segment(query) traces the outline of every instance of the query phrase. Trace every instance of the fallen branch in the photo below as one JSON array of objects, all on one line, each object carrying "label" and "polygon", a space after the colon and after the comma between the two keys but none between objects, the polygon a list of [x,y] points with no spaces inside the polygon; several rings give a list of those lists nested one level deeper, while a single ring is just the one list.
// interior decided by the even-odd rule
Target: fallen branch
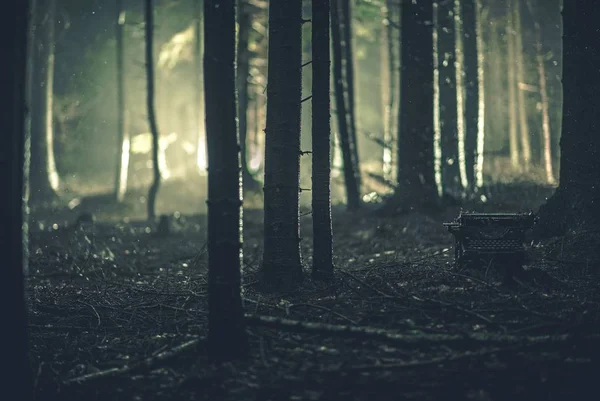
[{"label": "fallen branch", "polygon": [[140,361],[125,365],[121,367],[109,369],[87,374],[63,381],[64,385],[80,384],[84,382],[127,374],[140,369],[147,369],[152,367],[158,362],[170,359],[197,346],[197,344],[202,340],[197,338],[184,343],[171,349],[164,351]]},{"label": "fallen branch", "polygon": [[519,336],[504,334],[485,333],[439,334],[428,333],[404,334],[368,326],[358,326],[338,325],[315,322],[307,322],[282,318],[246,314],[246,323],[250,326],[260,326],[287,331],[308,333],[343,337],[360,340],[380,341],[400,346],[433,346],[438,345],[471,346],[475,344],[491,346],[496,345],[530,346],[535,345],[553,345],[577,340],[600,341],[600,334],[593,334],[586,336],[570,334],[534,336]]}]

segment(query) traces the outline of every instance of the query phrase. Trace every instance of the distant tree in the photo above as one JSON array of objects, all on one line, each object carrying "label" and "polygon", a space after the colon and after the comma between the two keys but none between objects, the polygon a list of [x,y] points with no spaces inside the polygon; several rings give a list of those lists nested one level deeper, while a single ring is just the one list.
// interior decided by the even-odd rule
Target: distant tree
[{"label": "distant tree", "polygon": [[299,228],[299,198],[301,91],[302,85],[301,64],[302,48],[301,44],[302,0],[269,1],[268,46],[268,72],[264,193],[264,249],[262,266],[263,280],[268,287],[277,288],[292,286],[298,282],[302,275]]},{"label": "distant tree", "polygon": [[129,161],[129,134],[127,130],[126,116],[125,87],[124,58],[124,45],[123,41],[125,21],[125,11],[123,5],[123,0],[116,0],[115,8],[116,12],[114,23],[115,25],[116,50],[116,62],[117,110],[117,164],[114,188],[114,194],[116,202],[122,202],[124,198],[127,188]]},{"label": "distant tree", "polygon": [[333,256],[332,243],[333,239],[331,209],[331,186],[330,182],[331,162],[330,84],[330,0],[312,0],[312,163],[312,207],[313,229],[313,277],[320,278],[333,276]]},{"label": "distant tree", "polygon": [[340,26],[342,33],[342,54],[344,69],[343,73],[346,91],[347,107],[347,114],[352,150],[352,154],[359,194],[362,184],[362,180],[360,168],[359,148],[357,126],[356,105],[357,93],[357,87],[355,79],[355,73],[356,65],[354,53],[353,29],[352,14],[354,0],[339,0],[340,10]]},{"label": "distant tree", "polygon": [[441,135],[442,165],[442,181],[444,189],[455,192],[460,188],[460,178],[458,154],[457,107],[456,62],[456,54],[455,50],[456,44],[454,24],[454,4],[450,2],[440,2],[438,6],[437,15],[438,52],[437,57],[439,72],[439,120]]},{"label": "distant tree", "polygon": [[156,211],[155,204],[160,184],[161,176],[159,162],[159,135],[156,118],[155,105],[154,76],[153,35],[154,28],[153,5],[153,0],[144,0],[145,30],[145,56],[146,68],[147,90],[147,105],[148,121],[152,137],[152,154],[153,176],[153,181],[149,190],[147,202],[147,214],[149,220],[154,220]]},{"label": "distant tree", "polygon": [[518,138],[518,129],[517,84],[516,70],[515,66],[516,62],[515,40],[514,29],[514,16],[512,9],[514,6],[514,0],[507,0],[507,6],[508,18],[506,27],[507,55],[507,60],[508,110],[509,132],[509,147],[511,164],[513,169],[518,170],[521,168],[521,156]]},{"label": "distant tree", "polygon": [[434,81],[433,23],[433,0],[416,0],[403,3],[401,26],[402,31],[401,52],[402,67],[401,72],[401,96],[399,104],[398,184],[393,197],[389,199],[381,212],[388,213],[399,212],[416,208],[436,208],[439,204],[439,197],[434,175]]},{"label": "distant tree", "polygon": [[399,7],[393,5],[393,0],[386,0],[385,4],[382,8],[382,31],[380,36],[381,52],[381,81],[383,118],[383,142],[386,145],[383,150],[383,159],[382,170],[384,179],[391,182],[395,182],[395,171],[393,170],[394,160],[394,143],[397,133],[395,119],[397,116],[395,112],[397,99],[397,76],[398,62],[394,46],[394,38],[397,27],[394,21],[395,12]]},{"label": "distant tree", "polygon": [[478,6],[479,0],[463,0],[462,9],[462,33],[464,61],[465,117],[465,160],[467,181],[472,191],[476,186],[476,168],[478,153],[478,142],[481,138],[479,121],[480,117],[480,104],[479,100],[480,94],[479,75],[480,71],[479,64],[480,57],[479,56],[480,50],[478,44],[478,19],[480,19]]},{"label": "distant tree", "polygon": [[251,53],[249,47],[249,37],[252,21],[252,15],[247,0],[237,0],[238,37],[237,44],[237,82],[238,104],[238,113],[241,153],[241,164],[244,187],[244,190],[255,190],[259,189],[259,184],[249,171],[247,158],[248,154],[247,138],[248,130],[248,123],[249,87],[248,80],[250,77],[250,63]]},{"label": "distant tree", "polygon": [[598,93],[600,86],[600,53],[597,49],[597,45],[600,41],[600,30],[588,28],[596,25],[600,18],[600,10],[594,2],[579,2],[565,1],[562,9],[563,23],[563,111],[562,134],[560,142],[561,156],[559,186],[555,193],[539,211],[540,220],[536,230],[540,237],[564,235],[571,231],[579,232],[586,231],[597,232],[600,221],[598,210],[600,202],[600,115],[600,100]]},{"label": "distant tree", "polygon": [[5,69],[0,79],[3,90],[0,94],[0,133],[0,187],[4,189],[0,201],[0,246],[3,257],[3,275],[0,286],[0,304],[3,328],[3,340],[7,344],[3,352],[1,363],[5,376],[2,392],[12,399],[28,401],[33,399],[31,375],[28,356],[27,317],[23,275],[25,260],[26,235],[24,215],[27,205],[23,197],[26,193],[24,179],[27,174],[25,136],[27,123],[26,92],[27,41],[29,1],[23,0],[10,0],[3,3],[0,27],[0,33],[3,37],[2,52],[5,62]]},{"label": "distant tree", "polygon": [[241,197],[239,145],[236,119],[235,76],[235,0],[204,0],[204,36],[205,46],[204,59],[205,105],[208,159],[208,247],[209,269],[209,321],[208,350],[215,357],[222,359],[230,359],[240,357],[249,350],[245,330],[241,294],[242,244],[242,201]]},{"label": "distant tree", "polygon": [[348,104],[345,95],[345,77],[343,73],[343,53],[342,40],[340,26],[340,6],[339,2],[345,0],[332,0],[330,5],[331,9],[331,31],[333,55],[333,69],[334,91],[336,109],[338,132],[341,147],[343,162],[343,169],[346,192],[347,204],[349,209],[354,210],[360,207],[360,184],[358,178],[359,172],[355,161],[351,130],[351,126],[348,119]]},{"label": "distant tree", "polygon": [[53,200],[60,185],[60,181],[56,165],[54,147],[54,122],[53,113],[54,91],[55,37],[56,7],[55,0],[49,0],[36,6],[32,15],[34,27],[35,48],[31,51],[32,63],[32,75],[33,81],[31,98],[32,117],[31,152],[32,156],[30,168],[31,172],[30,193],[33,202]]},{"label": "distant tree", "polygon": [[205,108],[203,103],[204,99],[203,58],[203,33],[203,28],[204,16],[202,10],[203,4],[203,0],[193,0],[194,10],[194,39],[193,56],[195,65],[194,98],[193,112],[194,121],[193,125],[194,130],[193,141],[195,147],[193,165],[194,170],[200,169],[201,173],[206,166],[201,165],[200,161],[206,156],[201,154],[206,152],[206,142],[201,133],[205,124]]},{"label": "distant tree", "polygon": [[526,101],[525,97],[525,93],[521,86],[525,81],[525,74],[522,25],[521,20],[521,0],[513,0],[513,5],[511,10],[514,27],[514,50],[515,54],[514,59],[515,63],[517,99],[518,119],[522,161],[522,166],[525,171],[529,169],[531,162],[531,149],[529,127]]}]

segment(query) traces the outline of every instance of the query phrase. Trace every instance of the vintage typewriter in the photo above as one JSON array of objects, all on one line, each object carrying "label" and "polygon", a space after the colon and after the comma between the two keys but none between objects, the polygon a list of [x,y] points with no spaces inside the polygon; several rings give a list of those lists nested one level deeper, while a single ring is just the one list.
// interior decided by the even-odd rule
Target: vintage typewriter
[{"label": "vintage typewriter", "polygon": [[532,213],[489,213],[461,212],[453,222],[443,224],[454,237],[455,264],[457,268],[472,267],[498,262],[505,266],[507,275],[511,275],[523,265],[526,259],[525,237],[528,230],[532,228],[536,220],[536,216]]}]

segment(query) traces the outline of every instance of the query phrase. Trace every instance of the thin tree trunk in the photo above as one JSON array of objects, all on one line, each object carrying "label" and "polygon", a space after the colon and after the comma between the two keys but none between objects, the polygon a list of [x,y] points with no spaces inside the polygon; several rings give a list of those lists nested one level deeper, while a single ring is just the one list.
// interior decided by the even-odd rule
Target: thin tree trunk
[{"label": "thin tree trunk", "polygon": [[441,172],[442,170],[441,180],[445,191],[456,192],[461,187],[459,163],[458,117],[457,74],[454,4],[450,2],[438,4],[438,42],[437,60],[439,67],[439,112],[442,161]]},{"label": "thin tree trunk", "polygon": [[1,364],[4,372],[8,374],[3,382],[2,392],[10,399],[32,401],[32,379],[28,356],[27,317],[27,308],[25,299],[23,274],[26,263],[26,231],[27,221],[24,213],[27,209],[25,178],[27,174],[26,136],[27,120],[26,94],[28,27],[29,2],[22,0],[11,0],[3,4],[0,28],[0,33],[5,40],[3,47],[4,62],[3,85],[4,90],[0,95],[0,133],[0,187],[4,190],[0,199],[0,246],[3,257],[3,274],[0,286],[0,313],[2,314],[4,347]]},{"label": "thin tree trunk", "polygon": [[506,35],[508,47],[507,52],[508,65],[507,66],[508,79],[507,83],[508,87],[509,135],[510,158],[513,169],[520,170],[520,159],[518,139],[517,107],[517,103],[515,67],[515,50],[514,25],[512,9],[514,5],[512,0],[508,0],[508,17]]},{"label": "thin tree trunk", "polygon": [[56,8],[56,0],[49,0],[48,7],[48,32],[47,30],[49,48],[48,48],[46,74],[46,91],[45,130],[47,146],[47,158],[49,179],[51,187],[55,191],[59,189],[60,182],[56,166],[54,147],[54,114],[53,110],[54,104],[54,85],[55,63],[55,42]]},{"label": "thin tree trunk", "polygon": [[355,104],[356,100],[355,59],[354,55],[352,23],[352,9],[351,0],[340,0],[340,27],[342,31],[342,58],[344,61],[344,71],[343,76],[345,77],[347,105],[347,114],[350,137],[350,143],[352,151],[352,156],[358,189],[359,195],[361,190],[362,180],[360,165],[356,110]]},{"label": "thin tree trunk", "polygon": [[201,11],[203,0],[194,0],[194,19],[195,27],[194,50],[195,74],[195,84],[194,119],[195,119],[193,140],[195,145],[195,163],[194,168],[198,170],[201,174],[205,174],[207,166],[206,132],[205,125],[204,86],[203,73],[203,45],[202,36],[203,24],[205,17]]},{"label": "thin tree trunk", "polygon": [[333,254],[332,245],[333,239],[331,209],[331,187],[330,183],[331,161],[330,84],[330,0],[312,0],[312,71],[313,75],[312,88],[312,207],[313,229],[313,277],[320,278],[330,278],[333,274]]},{"label": "thin tree trunk", "polygon": [[208,156],[208,246],[209,270],[209,322],[208,349],[212,356],[222,360],[229,360],[248,354],[248,343],[244,325],[241,288],[241,272],[243,260],[242,251],[242,207],[240,157],[236,117],[235,50],[235,0],[204,0],[204,14],[205,20],[204,35],[205,41],[204,76],[206,95],[206,124]]},{"label": "thin tree trunk", "polygon": [[522,159],[523,167],[525,171],[529,170],[531,159],[531,152],[529,128],[526,104],[525,93],[521,88],[521,84],[525,83],[524,61],[523,44],[521,22],[521,14],[520,10],[521,4],[521,0],[514,0],[513,9],[515,48],[515,58],[518,110],[520,134],[520,141],[522,153]]},{"label": "thin tree trunk", "polygon": [[478,79],[479,71],[478,64],[479,60],[478,51],[478,17],[477,0],[463,0],[462,14],[463,24],[463,40],[465,100],[465,160],[467,180],[472,191],[476,184],[476,169],[477,145],[479,134],[479,88]]},{"label": "thin tree trunk", "polygon": [[264,248],[262,270],[264,284],[268,287],[277,289],[295,286],[302,275],[302,265],[300,249],[299,224],[300,141],[302,80],[301,70],[302,56],[302,0],[289,0],[285,2],[277,1],[269,1],[267,113],[265,159],[264,202]]},{"label": "thin tree trunk", "polygon": [[437,207],[439,199],[434,176],[434,156],[433,152],[434,128],[434,81],[433,25],[427,22],[433,21],[433,0],[415,2],[407,2],[403,4],[402,15],[402,42],[401,53],[402,63],[401,86],[401,98],[399,104],[399,122],[400,120],[398,155],[398,187],[390,203],[393,210],[416,207]]},{"label": "thin tree trunk", "polygon": [[386,0],[386,6],[382,7],[382,15],[381,40],[380,47],[381,55],[382,107],[384,111],[384,127],[383,140],[386,145],[383,150],[382,176],[389,182],[395,182],[393,163],[393,146],[395,138],[394,112],[396,99],[395,94],[396,83],[395,58],[393,44],[394,26],[392,25],[393,9],[391,4],[392,0]]},{"label": "thin tree trunk", "polygon": [[434,55],[433,66],[434,74],[433,99],[434,137],[433,141],[434,165],[434,176],[438,193],[438,196],[442,196],[444,192],[444,186],[442,170],[443,168],[442,156],[443,158],[442,137],[442,130],[440,114],[441,110],[440,93],[440,88],[442,84],[440,80],[440,59],[439,38],[442,31],[439,21],[439,3],[433,3],[433,17],[432,21],[433,29],[433,51]]},{"label": "thin tree trunk", "polygon": [[475,178],[475,188],[481,188],[484,184],[484,177],[483,173],[484,157],[486,110],[486,101],[485,70],[485,48],[483,36],[484,34],[484,13],[481,0],[475,0],[476,6],[476,22],[477,52],[478,62],[477,66],[478,84],[478,117],[476,147]]},{"label": "thin tree trunk", "polygon": [[127,129],[126,117],[125,88],[124,57],[124,47],[123,38],[125,22],[125,11],[123,7],[123,0],[116,0],[116,17],[115,24],[116,52],[117,116],[117,164],[114,189],[115,201],[122,202],[126,193],[128,177],[130,140]]},{"label": "thin tree trunk", "polygon": [[454,19],[455,49],[455,64],[456,82],[457,126],[458,152],[458,162],[460,181],[461,186],[466,189],[469,185],[467,172],[466,149],[467,122],[466,117],[466,95],[465,72],[464,49],[463,27],[462,14],[462,4],[463,0],[454,0]]},{"label": "thin tree trunk", "polygon": [[547,75],[545,69],[545,62],[543,53],[542,36],[540,23],[536,18],[532,5],[528,0],[527,6],[531,15],[534,20],[534,24],[536,39],[536,57],[539,81],[542,118],[542,140],[541,146],[543,154],[542,158],[546,175],[546,181],[550,184],[556,184],[552,158],[552,141],[550,125],[549,110],[549,100],[547,88]]},{"label": "thin tree trunk", "polygon": [[241,162],[244,190],[251,190],[255,191],[260,187],[250,172],[248,166],[248,148],[247,144],[248,124],[248,79],[250,75],[250,52],[248,47],[249,41],[249,36],[252,20],[250,12],[245,5],[245,0],[238,0],[238,29],[237,52],[237,82],[238,104],[238,113],[241,153]]},{"label": "thin tree trunk", "polygon": [[351,135],[349,130],[347,114],[348,114],[346,101],[344,95],[343,58],[342,41],[340,29],[339,0],[332,0],[330,4],[331,20],[332,55],[333,69],[334,91],[338,128],[343,161],[343,169],[346,191],[347,205],[350,210],[354,210],[360,208],[360,191],[357,177],[356,166],[353,161],[353,152]]},{"label": "thin tree trunk", "polygon": [[147,106],[148,120],[152,137],[152,154],[153,176],[153,181],[149,190],[147,202],[147,214],[149,220],[154,220],[156,213],[155,203],[160,185],[161,176],[159,162],[159,134],[156,120],[154,92],[154,79],[153,34],[153,0],[144,0],[145,28],[145,47],[147,90]]}]

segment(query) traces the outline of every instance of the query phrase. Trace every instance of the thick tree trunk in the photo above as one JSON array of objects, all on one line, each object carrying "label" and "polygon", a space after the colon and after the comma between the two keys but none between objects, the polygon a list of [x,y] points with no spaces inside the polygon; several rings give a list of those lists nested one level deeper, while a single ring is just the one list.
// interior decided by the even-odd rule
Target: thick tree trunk
[{"label": "thick tree trunk", "polygon": [[600,18],[600,10],[594,2],[564,2],[563,12],[563,113],[562,134],[560,142],[561,150],[560,183],[556,192],[539,211],[540,220],[536,230],[539,236],[563,235],[570,231],[597,230],[600,223],[600,215],[598,211],[600,200],[600,99],[597,94],[600,87],[600,53],[589,49],[595,49],[600,41],[600,31],[588,28],[595,25]]},{"label": "thick tree trunk", "polygon": [[507,80],[508,92],[508,108],[509,130],[509,143],[510,159],[513,169],[518,170],[521,168],[520,163],[521,159],[520,156],[518,138],[518,124],[517,117],[518,113],[517,104],[517,94],[516,69],[514,23],[512,8],[514,5],[514,0],[508,0],[508,18],[506,31],[507,49],[507,70],[508,76]]},{"label": "thick tree trunk", "polygon": [[237,82],[238,104],[238,113],[241,155],[241,165],[243,180],[244,190],[251,190],[255,191],[259,189],[259,185],[250,172],[248,166],[248,148],[247,144],[248,124],[248,106],[249,102],[248,87],[248,81],[250,74],[250,52],[248,47],[249,41],[249,36],[252,20],[250,12],[245,4],[245,0],[238,0],[238,29],[237,52]]},{"label": "thick tree trunk", "polygon": [[329,35],[330,23],[330,0],[312,0],[312,135],[312,207],[313,229],[313,277],[320,278],[330,278],[333,274],[332,244],[331,189],[330,181],[331,165],[331,154],[330,150],[331,138],[330,109],[330,39]]},{"label": "thick tree trunk", "polygon": [[262,271],[264,284],[271,288],[283,288],[296,285],[302,275],[302,264],[300,250],[299,221],[299,187],[302,78],[301,72],[302,40],[301,34],[302,12],[302,0],[289,0],[285,2],[269,1],[268,66],[266,142],[265,153],[264,208],[264,249]]},{"label": "thick tree trunk", "polygon": [[347,113],[353,162],[359,194],[360,194],[362,183],[362,179],[360,167],[359,148],[356,111],[356,88],[355,71],[356,67],[354,54],[352,21],[352,0],[339,0],[340,10],[340,27],[342,31],[342,58],[344,61],[344,71],[343,75],[345,79],[347,106]]},{"label": "thick tree trunk", "polygon": [[383,210],[394,211],[416,208],[433,208],[438,206],[439,199],[434,176],[434,157],[433,150],[434,128],[434,81],[433,26],[433,0],[418,0],[413,2],[404,2],[402,12],[402,39],[401,57],[402,61],[401,84],[401,95],[399,111],[400,124],[398,154],[398,185],[394,196]]},{"label": "thick tree trunk", "polygon": [[116,0],[116,13],[115,26],[116,48],[116,68],[117,100],[117,164],[114,189],[114,194],[116,202],[122,202],[126,193],[128,177],[130,140],[127,129],[126,117],[125,88],[124,59],[124,47],[123,38],[125,22],[125,11],[123,8],[123,0]]},{"label": "thick tree trunk", "polygon": [[206,95],[206,115],[208,162],[208,243],[209,273],[209,320],[208,349],[213,356],[220,359],[231,359],[246,355],[249,348],[244,326],[244,322],[241,293],[242,245],[242,201],[241,197],[239,145],[236,120],[235,77],[235,0],[204,0],[204,12],[205,20],[204,35],[205,41],[204,76]]},{"label": "thick tree trunk", "polygon": [[512,12],[514,22],[515,54],[516,82],[520,136],[520,141],[522,152],[522,164],[525,171],[529,170],[531,159],[531,150],[529,129],[525,93],[521,88],[521,84],[525,83],[524,58],[521,22],[521,0],[514,0]]},{"label": "thick tree trunk", "polygon": [[27,225],[25,212],[27,208],[25,178],[28,174],[26,167],[27,160],[25,143],[27,125],[26,88],[27,62],[28,0],[11,0],[3,3],[0,32],[4,40],[3,49],[5,71],[0,78],[3,91],[0,95],[0,133],[0,187],[4,189],[0,201],[0,246],[3,257],[3,274],[0,286],[0,311],[2,315],[4,348],[1,360],[2,370],[8,374],[3,382],[2,392],[10,399],[32,401],[32,383],[28,355],[27,318],[23,273],[24,272]]},{"label": "thick tree trunk", "polygon": [[357,177],[359,173],[356,170],[353,153],[352,140],[348,119],[348,112],[346,100],[344,94],[343,53],[341,33],[339,28],[340,24],[340,11],[339,0],[332,0],[330,4],[331,6],[331,30],[333,57],[333,69],[334,91],[338,129],[343,161],[343,169],[346,192],[347,205],[350,210],[354,210],[359,208],[361,203],[360,198],[360,189]]},{"label": "thick tree trunk", "polygon": [[456,45],[454,25],[454,5],[450,1],[438,4],[438,43],[438,51],[437,58],[439,69],[439,111],[442,157],[442,181],[444,189],[451,192],[455,192],[461,188],[458,153],[458,133],[457,128],[458,118],[457,111],[456,58],[455,49]]},{"label": "thick tree trunk", "polygon": [[144,0],[145,27],[145,52],[147,87],[147,95],[146,102],[148,117],[148,121],[152,138],[152,154],[153,176],[153,181],[149,190],[147,202],[147,213],[149,221],[155,218],[156,209],[155,204],[160,184],[161,176],[159,162],[159,134],[156,120],[154,90],[154,73],[153,40],[153,0]]},{"label": "thick tree trunk", "polygon": [[477,23],[478,17],[477,0],[463,0],[462,14],[463,24],[463,40],[465,100],[465,160],[467,180],[471,189],[474,189],[476,184],[476,171],[477,145],[479,134],[479,86],[478,82],[479,68],[478,66],[479,58]]}]

